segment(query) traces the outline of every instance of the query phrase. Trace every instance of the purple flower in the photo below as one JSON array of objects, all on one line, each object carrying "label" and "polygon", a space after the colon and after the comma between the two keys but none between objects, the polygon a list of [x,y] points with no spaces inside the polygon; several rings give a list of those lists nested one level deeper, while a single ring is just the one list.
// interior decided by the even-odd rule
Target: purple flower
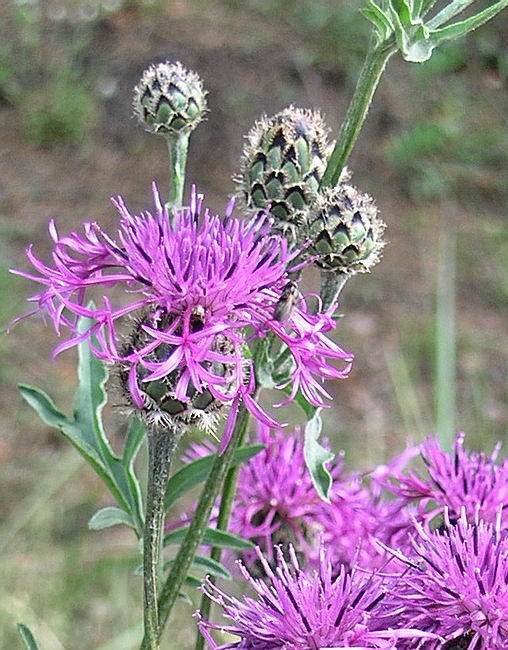
[{"label": "purple flower", "polygon": [[[290,561],[286,562],[280,548],[277,554],[277,565],[274,570],[258,549],[259,560],[266,574],[266,579],[254,579],[240,563],[241,574],[254,592],[254,597],[244,595],[241,600],[229,595],[208,581],[203,588],[209,597],[222,608],[224,615],[233,622],[228,625],[221,625],[200,619],[200,629],[212,650],[225,650],[235,648],[246,650],[340,650],[344,649],[367,650],[372,648],[397,649],[399,639],[433,637],[416,629],[386,628],[383,623],[387,615],[383,603],[387,590],[380,575],[367,575],[353,567],[349,571],[342,565],[337,574],[333,573],[329,557],[322,547],[317,570],[306,572],[300,569],[294,548],[289,548]],[[219,630],[241,637],[237,640],[220,645],[214,640],[211,630]]]},{"label": "purple flower", "polygon": [[444,509],[448,508],[451,518],[458,519],[464,506],[468,521],[474,521],[477,508],[482,519],[492,522],[496,520],[500,508],[503,509],[502,527],[508,527],[508,458],[500,464],[495,463],[501,447],[498,443],[490,456],[480,453],[474,453],[464,450],[464,434],[460,433],[455,439],[454,454],[450,455],[441,448],[436,438],[430,438],[421,445],[420,452],[426,467],[428,476],[422,478],[413,472],[406,475],[399,473],[395,475],[396,484],[386,486],[409,502],[419,500],[429,508],[424,515],[424,521],[431,521],[435,516],[443,513]]},{"label": "purple flower", "polygon": [[[421,524],[416,524],[418,536],[413,540],[413,553],[411,559],[404,558],[410,568],[402,577],[396,590],[392,592],[391,603],[401,608],[398,620],[402,621],[404,625],[439,634],[446,643],[429,642],[421,646],[427,650],[437,650],[443,648],[461,650],[506,650],[508,646],[508,530],[500,531],[500,518],[495,524],[478,519],[473,523],[469,523],[464,508],[459,520],[453,525],[445,511],[445,528],[431,533],[427,532]],[[412,648],[420,646],[408,645]]]},{"label": "purple flower", "polygon": [[[256,418],[272,426],[277,423],[252,399],[255,384],[252,364],[245,353],[246,331],[251,338],[275,334],[288,348],[293,358],[292,397],[299,389],[312,404],[323,406],[328,395],[322,384],[322,379],[347,377],[353,357],[324,335],[335,327],[331,309],[324,313],[310,313],[301,294],[295,307],[283,322],[274,318],[276,306],[288,281],[287,268],[297,253],[289,253],[284,239],[270,232],[270,222],[267,218],[246,222],[231,217],[233,205],[230,201],[224,217],[214,216],[202,208],[202,196],[193,191],[190,206],[168,213],[154,185],[155,214],[145,212],[138,216],[131,215],[120,197],[113,201],[121,214],[120,229],[116,240],[108,235],[95,223],[84,223],[84,234],[59,235],[53,222],[48,226],[54,243],[52,265],[46,265],[28,248],[27,255],[38,274],[14,271],[43,285],[44,289],[29,300],[37,303],[38,311],[49,314],[58,335],[65,327],[72,336],[56,348],[56,353],[94,336],[93,351],[100,359],[123,365],[134,404],[141,409],[146,403],[145,385],[177,373],[173,396],[185,404],[193,394],[208,390],[215,400],[233,404],[223,440],[226,444],[241,399]],[[141,314],[139,342],[126,352],[119,343],[119,324],[127,314]],[[126,291],[123,303],[115,306],[105,294],[99,307],[89,306],[90,293],[95,287],[108,292],[118,285]],[[78,331],[78,319],[82,316],[93,319],[91,327],[83,334]],[[339,370],[330,363],[338,359],[342,366]],[[216,371],[218,365],[227,369]]]},{"label": "purple flower", "polygon": [[[273,561],[273,547],[279,544],[287,546],[290,542],[304,559],[307,566],[314,566],[319,560],[319,538],[329,549],[334,563],[350,565],[355,559],[363,568],[381,568],[392,571],[400,570],[400,564],[376,542],[376,537],[388,546],[407,550],[413,526],[411,512],[403,499],[385,499],[375,484],[364,488],[360,474],[346,470],[343,454],[339,454],[330,467],[333,480],[329,502],[323,501],[316,491],[305,463],[303,434],[299,429],[289,432],[279,429],[272,431],[261,424],[252,442],[265,444],[265,449],[241,467],[230,525],[231,531],[259,546],[269,561]],[[193,444],[186,454],[188,461],[214,452],[213,443]],[[258,559],[255,551],[245,551],[241,559],[251,567]],[[377,468],[376,473],[387,472],[389,468]]]},{"label": "purple flower", "polygon": [[[316,556],[316,539],[321,529],[317,514],[323,503],[315,489],[305,462],[303,437],[299,429],[287,433],[280,429],[271,432],[266,426],[259,426],[255,442],[265,444],[266,448],[242,467],[232,515],[231,527],[232,531],[260,546],[266,555],[273,561],[273,548],[275,544],[292,542],[308,559]],[[243,556],[244,561],[250,563],[256,560],[256,554],[247,552]]]}]

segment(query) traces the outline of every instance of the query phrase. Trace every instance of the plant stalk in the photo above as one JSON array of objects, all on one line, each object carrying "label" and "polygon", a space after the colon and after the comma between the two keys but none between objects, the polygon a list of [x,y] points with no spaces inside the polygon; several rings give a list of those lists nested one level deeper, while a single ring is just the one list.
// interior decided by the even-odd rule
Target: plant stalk
[{"label": "plant stalk", "polygon": [[[160,593],[158,607],[159,637],[167,621],[173,606],[177,598],[208,524],[213,506],[216,500],[232,461],[234,452],[244,438],[247,430],[249,419],[249,413],[242,403],[240,407],[231,440],[223,454],[217,456],[211,470],[200,497],[194,516],[176,557],[171,571],[164,584]],[[141,650],[151,650],[146,634],[141,646]]]},{"label": "plant stalk", "polygon": [[146,506],[146,514],[143,541],[144,610],[144,625],[147,650],[159,650],[158,592],[158,584],[161,571],[161,556],[165,513],[164,500],[172,459],[181,434],[178,430],[154,427],[147,433],[149,454],[148,479]]},{"label": "plant stalk", "polygon": [[345,274],[325,271],[321,271],[320,281],[321,279],[320,297],[322,301],[322,310],[326,311],[333,303],[337,301],[340,294],[350,276]]},{"label": "plant stalk", "polygon": [[168,146],[170,169],[170,173],[169,196],[168,203],[171,207],[180,208],[182,204],[185,181],[186,167],[189,142],[190,133],[183,132],[176,135],[170,135],[166,136]]},{"label": "plant stalk", "polygon": [[[224,482],[216,528],[220,530],[227,531],[235,497],[238,478],[241,467],[238,465],[229,469]],[[212,605],[212,601],[203,593],[200,604],[199,610],[204,619],[209,619]],[[210,558],[220,563],[222,553],[222,549],[215,547],[211,550]],[[203,650],[205,641],[203,637],[198,630],[196,639],[195,650]],[[248,427],[244,427],[242,434],[238,441],[237,446],[243,445]],[[209,581],[216,583],[213,575]]]},{"label": "plant stalk", "polygon": [[333,187],[337,184],[343,169],[357,140],[367,115],[373,96],[389,59],[397,50],[397,45],[391,39],[371,48],[367,53],[356,88],[340,130],[335,147],[331,155],[321,182],[321,187]]}]

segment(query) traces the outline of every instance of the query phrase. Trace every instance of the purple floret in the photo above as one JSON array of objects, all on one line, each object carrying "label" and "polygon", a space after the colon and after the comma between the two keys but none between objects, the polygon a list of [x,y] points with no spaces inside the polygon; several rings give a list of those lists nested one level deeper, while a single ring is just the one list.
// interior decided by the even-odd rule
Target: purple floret
[{"label": "purple floret", "polygon": [[[37,304],[37,311],[48,314],[58,334],[66,328],[72,336],[56,348],[55,354],[94,336],[93,351],[102,360],[121,364],[128,374],[129,390],[138,409],[144,406],[143,382],[153,382],[179,370],[174,397],[183,402],[189,401],[189,392],[209,390],[215,399],[233,404],[223,440],[226,444],[241,399],[258,420],[272,426],[278,424],[253,400],[254,376],[251,361],[245,353],[246,332],[253,337],[271,333],[289,347],[293,360],[291,399],[299,389],[309,402],[322,407],[329,397],[322,380],[347,377],[353,358],[324,334],[334,329],[333,308],[324,313],[310,313],[301,294],[295,307],[282,323],[274,317],[276,306],[289,280],[288,268],[297,253],[289,253],[286,240],[271,232],[268,217],[248,222],[231,217],[232,203],[221,218],[202,208],[203,196],[193,192],[190,206],[168,213],[154,184],[155,215],[146,211],[138,216],[131,215],[120,197],[113,201],[121,214],[120,229],[116,240],[108,235],[95,223],[85,223],[83,234],[59,235],[52,221],[49,228],[53,241],[52,264],[46,265],[28,248],[27,255],[38,274],[14,271],[45,286],[29,300]],[[143,313],[142,328],[147,336],[143,344],[126,354],[122,350],[120,329],[126,315]],[[90,306],[90,291],[97,288],[108,293],[117,286],[125,290],[123,300],[114,306],[118,293],[103,295],[100,307]],[[94,321],[84,334],[78,331],[78,320],[82,315]],[[225,364],[229,369],[228,373],[213,373],[211,364]],[[332,364],[339,361],[340,369]]]},{"label": "purple floret", "polygon": [[501,447],[499,442],[490,456],[483,453],[475,453],[464,450],[464,433],[459,433],[455,440],[453,455],[445,452],[436,438],[430,438],[421,445],[420,451],[427,470],[427,476],[422,477],[412,471],[406,475],[401,472],[395,475],[396,482],[392,484],[385,483],[395,493],[408,501],[419,501],[428,508],[423,519],[429,523],[436,515],[441,515],[446,507],[452,519],[457,519],[464,507],[468,521],[474,521],[477,508],[482,519],[492,522],[496,521],[500,507],[503,511],[502,526],[508,527],[508,459],[504,459],[499,465],[496,461]]},{"label": "purple floret", "polygon": [[455,524],[451,523],[446,512],[444,528],[429,534],[420,524],[416,524],[417,536],[413,541],[413,553],[411,559],[405,558],[409,569],[402,577],[396,590],[392,592],[390,600],[394,607],[399,606],[401,610],[396,620],[407,626],[438,634],[444,639],[444,644],[432,640],[418,645],[404,645],[403,648],[424,648],[428,650],[454,649],[467,650],[506,650],[508,646],[508,532],[500,530],[500,517],[495,524],[477,519],[474,523],[468,523],[465,508],[459,519]]},{"label": "purple floret", "polygon": [[[264,579],[255,579],[240,565],[243,577],[254,592],[254,597],[244,595],[239,601],[208,581],[203,589],[212,600],[220,606],[231,624],[221,625],[200,619],[200,629],[212,650],[242,649],[247,650],[360,650],[378,649],[397,650],[402,639],[436,638],[432,633],[423,633],[417,629],[405,629],[400,626],[386,627],[383,622],[389,615],[384,605],[387,587],[382,576],[366,575],[354,566],[350,570],[342,566],[334,573],[329,556],[322,547],[317,570],[303,571],[299,566],[295,551],[290,546],[288,563],[279,548],[277,555],[277,565],[274,570],[258,549],[258,557],[266,575]],[[222,643],[215,640],[211,630],[218,630],[237,636],[238,640]]]}]

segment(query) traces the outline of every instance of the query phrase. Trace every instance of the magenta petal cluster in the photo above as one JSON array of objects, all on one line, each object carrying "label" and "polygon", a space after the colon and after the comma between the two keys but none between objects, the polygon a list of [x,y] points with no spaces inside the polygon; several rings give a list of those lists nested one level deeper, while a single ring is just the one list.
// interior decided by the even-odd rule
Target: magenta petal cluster
[{"label": "magenta petal cluster", "polygon": [[[309,560],[316,552],[316,538],[321,529],[317,515],[323,503],[313,484],[305,462],[303,436],[298,428],[290,433],[277,428],[273,433],[266,426],[260,426],[255,441],[266,446],[264,450],[255,456],[242,467],[232,515],[231,530],[259,545],[272,562],[273,547],[277,543],[293,542],[300,553],[302,551]],[[243,560],[249,563],[257,558],[254,552],[247,552],[243,554]]]},{"label": "magenta petal cluster", "polygon": [[[56,348],[55,353],[95,336],[94,353],[105,361],[121,363],[129,369],[129,387],[137,407],[142,408],[143,398],[140,382],[150,382],[180,371],[174,395],[183,402],[188,401],[189,386],[199,393],[206,388],[218,401],[233,402],[233,416],[241,399],[256,418],[272,426],[277,423],[253,400],[254,375],[245,347],[245,332],[254,337],[273,333],[289,348],[294,362],[292,378],[294,392],[299,389],[312,404],[323,406],[327,394],[322,384],[324,379],[346,377],[353,358],[324,334],[334,328],[331,308],[327,313],[309,313],[302,296],[284,323],[274,318],[274,310],[288,281],[287,269],[297,253],[289,253],[286,240],[271,232],[268,217],[248,222],[231,217],[232,202],[223,216],[212,215],[202,207],[203,197],[193,190],[190,206],[171,212],[162,203],[154,184],[155,213],[145,212],[137,216],[130,213],[121,198],[113,200],[121,215],[120,228],[115,240],[94,223],[85,223],[82,234],[59,235],[54,224],[50,223],[50,234],[53,240],[52,264],[45,264],[28,248],[27,255],[37,273],[16,272],[43,285],[43,290],[32,298],[40,311],[48,314],[59,334],[65,329],[70,330],[70,338]],[[124,316],[141,311],[150,314],[150,325],[143,323],[146,339],[138,348],[122,355],[119,328]],[[78,319],[83,316],[93,319],[91,327],[84,333],[78,332]],[[124,288],[123,300],[114,305],[111,290],[117,287]],[[230,370],[225,374],[212,373],[211,365],[225,363]],[[97,289],[102,293],[102,305],[90,307],[89,298],[97,295]],[[167,351],[155,361],[158,348]],[[338,360],[340,367],[332,365]]]},{"label": "magenta petal cluster", "polygon": [[[322,547],[317,570],[304,571],[300,568],[294,549],[290,546],[288,562],[279,548],[277,555],[277,566],[273,569],[258,549],[258,557],[266,575],[264,579],[255,579],[240,565],[243,577],[254,592],[254,597],[244,595],[241,600],[229,595],[208,581],[204,588],[206,594],[222,608],[223,614],[232,622],[223,626],[200,619],[199,627],[212,650],[240,649],[246,650],[366,650],[377,648],[396,650],[401,639],[436,638],[432,633],[422,633],[417,629],[387,628],[382,624],[387,615],[383,602],[387,592],[381,576],[367,575],[353,567],[348,570],[342,565],[334,575],[329,557]],[[214,639],[212,630],[219,630],[238,636],[239,640],[221,644]]]},{"label": "magenta petal cluster", "polygon": [[498,442],[491,455],[469,452],[464,449],[464,432],[456,436],[453,455],[443,450],[436,438],[429,438],[420,447],[421,456],[425,464],[428,476],[422,477],[413,472],[406,474],[399,472],[392,475],[397,481],[393,484],[387,483],[387,487],[408,501],[417,501],[428,506],[424,516],[425,521],[429,521],[437,515],[442,514],[445,508],[449,509],[450,517],[457,519],[464,507],[469,522],[474,521],[478,509],[481,518],[494,523],[501,507],[503,514],[502,524],[505,529],[508,525],[508,457],[499,464],[496,462],[501,446]]},{"label": "magenta petal cluster", "polygon": [[393,591],[391,598],[394,606],[400,608],[399,619],[406,625],[439,634],[444,639],[445,644],[434,642],[421,646],[428,650],[440,650],[444,648],[455,648],[463,650],[506,650],[508,646],[508,532],[500,530],[500,520],[496,523],[486,522],[477,518],[474,523],[469,523],[464,509],[457,523],[451,523],[445,511],[445,527],[430,534],[420,524],[416,524],[418,535],[413,541],[413,553],[406,560],[410,568],[403,575],[397,589]]}]

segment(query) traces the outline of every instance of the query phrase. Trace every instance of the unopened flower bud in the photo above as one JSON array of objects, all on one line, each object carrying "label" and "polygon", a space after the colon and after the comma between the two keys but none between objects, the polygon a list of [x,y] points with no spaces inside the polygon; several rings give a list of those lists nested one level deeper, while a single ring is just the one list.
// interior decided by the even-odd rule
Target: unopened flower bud
[{"label": "unopened flower bud", "polygon": [[164,135],[192,131],[202,120],[207,109],[206,96],[201,79],[195,72],[186,70],[180,62],[167,62],[153,65],[144,71],[141,80],[134,90],[133,108],[138,120],[147,131]]},{"label": "unopened flower bud", "polygon": [[328,142],[328,130],[319,112],[290,106],[272,117],[264,117],[256,123],[248,135],[241,162],[241,171],[236,180],[239,186],[238,194],[241,201],[249,209],[258,211],[268,209],[274,220],[274,228],[287,236],[297,238],[302,225],[310,208],[315,202],[320,182],[326,167],[330,146]]},{"label": "unopened flower bud", "polygon": [[386,225],[379,217],[377,208],[372,198],[368,195],[360,192],[350,184],[339,184],[336,188],[326,190],[319,196],[309,219],[308,233],[312,243],[307,251],[309,255],[317,256],[316,263],[322,270],[347,275],[368,272],[380,259],[380,254],[384,244],[382,237]]}]

